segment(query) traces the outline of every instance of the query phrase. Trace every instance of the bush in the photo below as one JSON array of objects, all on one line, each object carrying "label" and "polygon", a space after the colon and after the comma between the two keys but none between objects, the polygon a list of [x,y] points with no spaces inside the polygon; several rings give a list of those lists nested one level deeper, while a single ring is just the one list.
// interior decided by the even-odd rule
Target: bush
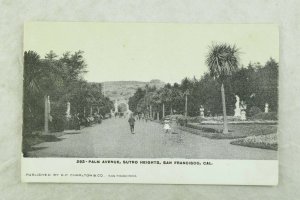
[{"label": "bush", "polygon": [[250,117],[254,116],[263,112],[261,110],[260,108],[256,106],[252,106],[249,110],[248,115]]},{"label": "bush", "polygon": [[221,129],[217,129],[208,127],[193,125],[195,124],[187,124],[186,127],[195,129],[203,131],[210,133],[221,133],[224,131]]},{"label": "bush", "polygon": [[181,117],[177,117],[176,121],[178,121],[176,122],[182,126],[185,126],[189,123],[200,123],[203,119],[199,116],[195,117],[191,117],[179,116]]},{"label": "bush", "polygon": [[276,112],[262,113],[264,112],[260,113],[259,113],[253,116],[252,119],[257,120],[277,120],[278,118],[277,114]]},{"label": "bush", "polygon": [[64,117],[53,117],[53,119],[51,123],[51,131],[53,132],[57,132],[64,131],[65,124],[65,120]]},{"label": "bush", "polygon": [[187,118],[185,116],[181,116],[176,119],[177,124],[179,124],[181,126],[185,126],[187,123]]}]

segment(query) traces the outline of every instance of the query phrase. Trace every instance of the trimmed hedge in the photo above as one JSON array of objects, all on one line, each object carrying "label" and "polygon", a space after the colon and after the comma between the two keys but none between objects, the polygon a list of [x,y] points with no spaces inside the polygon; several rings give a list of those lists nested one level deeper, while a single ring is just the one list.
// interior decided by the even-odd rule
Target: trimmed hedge
[{"label": "trimmed hedge", "polygon": [[248,116],[251,117],[256,115],[262,113],[262,111],[259,107],[255,106],[252,106],[249,110]]},{"label": "trimmed hedge", "polygon": [[181,116],[177,118],[176,121],[179,125],[183,126],[187,126],[189,122],[190,123],[201,123],[203,120],[204,119],[199,116],[193,117],[189,117]]},{"label": "trimmed hedge", "polygon": [[273,112],[265,113],[261,112],[263,113],[259,113],[253,116],[252,119],[255,120],[278,120],[278,118],[277,113]]}]

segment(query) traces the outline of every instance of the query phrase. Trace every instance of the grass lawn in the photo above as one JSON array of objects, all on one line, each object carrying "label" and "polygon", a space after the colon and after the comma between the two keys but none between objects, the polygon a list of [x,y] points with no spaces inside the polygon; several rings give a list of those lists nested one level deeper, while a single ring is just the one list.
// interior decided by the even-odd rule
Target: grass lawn
[{"label": "grass lawn", "polygon": [[277,136],[277,134],[275,133],[273,134],[263,135],[255,136],[251,136],[244,138],[234,140],[230,142],[230,144],[237,145],[245,146],[250,147],[267,149],[276,150],[278,149]]},{"label": "grass lawn", "polygon": [[198,123],[189,123],[187,127],[179,126],[178,125],[178,129],[190,132],[199,135],[213,139],[229,139],[244,138],[250,136],[265,135],[275,133],[277,133],[277,125],[255,124],[229,124],[228,126],[229,130],[229,134],[223,134],[222,132],[223,126],[218,124],[214,125],[201,125]]}]

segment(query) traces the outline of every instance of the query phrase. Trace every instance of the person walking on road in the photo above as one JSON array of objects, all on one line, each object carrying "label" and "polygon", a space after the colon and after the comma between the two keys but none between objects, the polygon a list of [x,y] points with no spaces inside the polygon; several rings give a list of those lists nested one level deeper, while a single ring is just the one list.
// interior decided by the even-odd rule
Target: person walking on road
[{"label": "person walking on road", "polygon": [[131,114],[128,120],[130,127],[131,133],[134,134],[134,131],[135,119],[133,115],[134,114]]},{"label": "person walking on road", "polygon": [[164,123],[164,127],[163,128],[165,131],[165,133],[168,133],[171,128],[170,125],[170,119],[169,118],[165,118]]}]

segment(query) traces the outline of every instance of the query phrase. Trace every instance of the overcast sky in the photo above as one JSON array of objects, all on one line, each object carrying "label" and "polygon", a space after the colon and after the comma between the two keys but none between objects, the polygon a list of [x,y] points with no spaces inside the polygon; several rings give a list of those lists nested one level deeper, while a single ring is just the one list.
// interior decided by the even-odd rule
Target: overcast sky
[{"label": "overcast sky", "polygon": [[200,78],[203,73],[208,71],[205,61],[205,57],[208,53],[209,47],[212,43],[216,43],[225,42],[229,44],[234,44],[240,49],[241,53],[240,58],[241,64],[246,65],[250,62],[259,62],[263,64],[271,57],[279,62],[279,38],[277,25],[233,25],[169,24],[161,23],[157,24],[147,23],[28,23],[25,25],[24,42],[24,50],[34,50],[43,57],[48,51],[52,50],[59,55],[66,51],[72,51],[83,50],[88,72],[84,77],[89,81],[95,82],[129,80],[142,81],[149,81],[152,79],[159,79],[163,81],[172,83],[179,82],[185,77],[195,77]]}]

